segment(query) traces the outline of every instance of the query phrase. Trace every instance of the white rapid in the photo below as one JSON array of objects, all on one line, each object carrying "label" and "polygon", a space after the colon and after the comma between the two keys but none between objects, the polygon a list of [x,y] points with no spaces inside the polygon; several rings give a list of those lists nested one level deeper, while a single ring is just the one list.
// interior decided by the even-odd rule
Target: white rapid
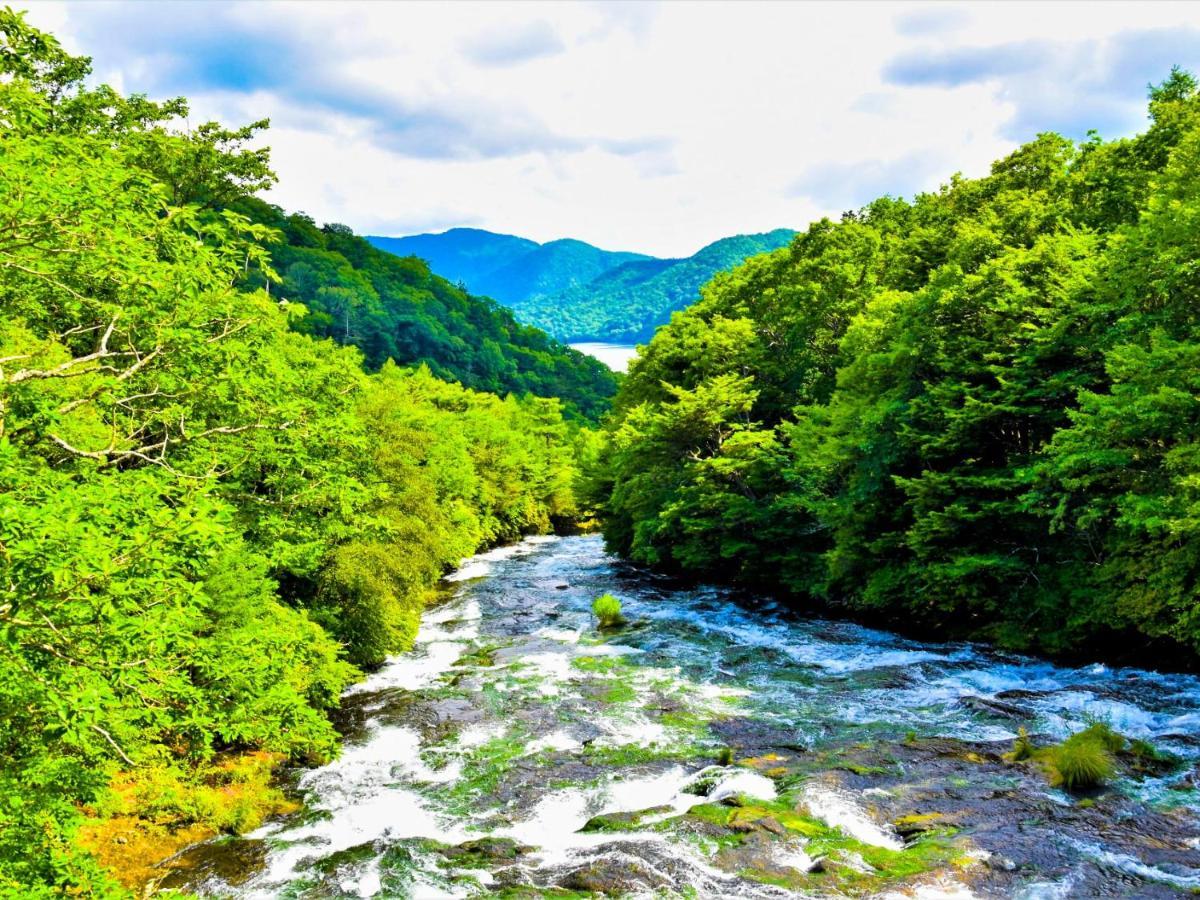
[{"label": "white rapid", "polygon": [[[1143,897],[1200,887],[1200,824],[1189,770],[1200,760],[1200,681],[1193,677],[1095,665],[1071,668],[964,644],[927,644],[845,622],[804,618],[769,602],[738,600],[720,589],[684,588],[613,561],[595,537],[535,538],[473,557],[447,579],[445,599],[426,613],[416,646],[351,688],[344,699],[346,749],[328,766],[295,773],[293,786],[305,809],[244,837],[211,842],[182,857],[170,883],[206,895],[268,898],[541,896],[599,891],[621,896],[767,898],[845,893],[886,897],[1090,897],[1100,884],[1119,885],[1114,895]],[[1095,806],[1111,818],[1045,784],[1031,768],[1006,767],[1000,756],[1021,726],[1049,741],[1097,721],[1176,757],[1175,764],[1121,780]],[[1035,812],[1050,824],[1026,840],[988,817],[989,803]],[[621,599],[629,625],[615,632],[599,632],[589,610],[592,598],[609,591]],[[905,821],[950,822],[936,840]]]}]

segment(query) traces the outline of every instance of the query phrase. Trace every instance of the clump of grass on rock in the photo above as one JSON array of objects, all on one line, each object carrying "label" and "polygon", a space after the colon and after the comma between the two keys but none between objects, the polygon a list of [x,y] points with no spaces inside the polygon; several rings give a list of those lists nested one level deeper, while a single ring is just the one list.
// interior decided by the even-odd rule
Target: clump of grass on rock
[{"label": "clump of grass on rock", "polygon": [[1074,793],[1100,787],[1111,781],[1116,773],[1115,755],[1125,747],[1125,739],[1105,724],[1097,723],[1069,737],[1058,744],[1035,749],[1023,728],[1008,758],[1011,762],[1031,759],[1040,764],[1052,784]]},{"label": "clump of grass on rock", "polygon": [[625,624],[626,620],[622,614],[621,603],[617,598],[607,593],[596,598],[593,603],[593,612],[597,619],[600,628],[614,628]]}]

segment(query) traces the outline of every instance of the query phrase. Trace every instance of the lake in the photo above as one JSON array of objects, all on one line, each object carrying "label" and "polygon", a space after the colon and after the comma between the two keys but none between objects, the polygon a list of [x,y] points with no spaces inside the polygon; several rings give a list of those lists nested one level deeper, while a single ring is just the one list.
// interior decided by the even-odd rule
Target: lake
[{"label": "lake", "polygon": [[637,353],[637,345],[599,342],[581,342],[569,344],[572,348],[589,355],[603,362],[615,371],[625,372],[630,361]]}]

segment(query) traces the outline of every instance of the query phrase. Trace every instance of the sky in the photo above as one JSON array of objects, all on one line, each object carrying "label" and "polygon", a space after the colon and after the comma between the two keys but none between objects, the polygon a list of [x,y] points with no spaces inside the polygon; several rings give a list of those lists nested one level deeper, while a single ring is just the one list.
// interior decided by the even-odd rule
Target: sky
[{"label": "sky", "polygon": [[574,3],[40,2],[27,6],[31,23],[54,32],[70,51],[93,56],[96,78],[129,93],[189,97],[192,125],[215,118],[231,126],[270,117],[269,145],[280,182],[265,199],[368,234],[405,235],[467,225],[544,241],[570,236],[610,249],[682,257],[721,237],[782,227],[801,228],[824,215],[836,216],[884,193],[902,196],[936,188],[957,171],[971,177],[1042,130],[1082,138],[1093,128],[1106,138],[1134,134],[1145,125],[1145,91],[1178,64],[1200,74],[1200,4],[1138,2],[953,4],[609,2]]}]

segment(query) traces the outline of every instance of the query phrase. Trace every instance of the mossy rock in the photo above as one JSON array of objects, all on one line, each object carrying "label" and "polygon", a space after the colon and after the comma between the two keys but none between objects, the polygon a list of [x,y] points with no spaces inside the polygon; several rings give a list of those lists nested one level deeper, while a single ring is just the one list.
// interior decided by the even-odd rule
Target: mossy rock
[{"label": "mossy rock", "polygon": [[533,847],[521,844],[510,838],[498,837],[485,837],[480,839],[467,841],[457,845],[440,849],[441,854],[448,859],[463,863],[468,861],[479,862],[494,862],[514,860],[533,851]]},{"label": "mossy rock", "polygon": [[672,807],[663,805],[637,811],[608,813],[598,815],[590,819],[580,830],[583,833],[623,832],[636,829],[646,818],[663,815],[672,811]]},{"label": "mossy rock", "polygon": [[945,814],[933,812],[934,813],[919,813],[902,816],[893,820],[891,824],[897,834],[906,840],[916,835],[925,833],[936,829],[947,824],[947,820]]}]

